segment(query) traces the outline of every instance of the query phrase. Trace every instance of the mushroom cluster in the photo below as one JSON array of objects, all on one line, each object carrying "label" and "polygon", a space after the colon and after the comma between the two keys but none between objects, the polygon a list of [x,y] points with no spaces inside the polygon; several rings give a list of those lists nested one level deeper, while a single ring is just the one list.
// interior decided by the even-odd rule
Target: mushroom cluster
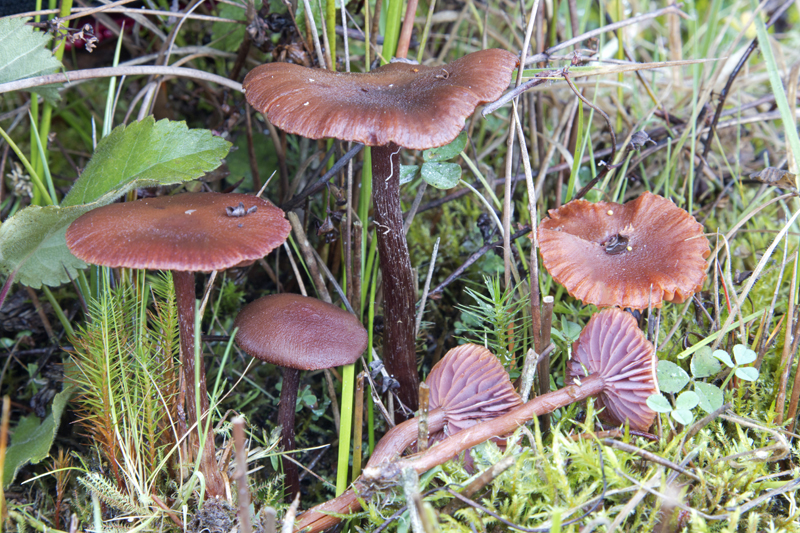
[{"label": "mushroom cluster", "polygon": [[368,73],[343,73],[308,68],[286,63],[270,63],[254,68],[245,78],[243,86],[248,102],[277,127],[287,132],[314,139],[332,138],[363,143],[372,147],[372,167],[374,219],[377,226],[378,250],[383,282],[385,326],[383,359],[388,371],[400,383],[399,398],[412,410],[417,409],[419,380],[415,350],[414,327],[415,295],[411,265],[403,225],[399,185],[401,147],[421,150],[442,146],[456,138],[476,106],[497,99],[508,86],[518,61],[514,54],[500,49],[489,49],[467,55],[449,64],[435,67],[400,62],[387,64]]},{"label": "mushroom cluster", "polygon": [[709,243],[703,233],[703,227],[687,212],[661,196],[646,192],[638,198],[625,204],[606,202],[591,203],[580,198],[548,212],[548,216],[540,224],[538,233],[540,250],[544,265],[553,278],[567,289],[569,294],[585,303],[603,307],[616,306],[643,309],[661,307],[663,301],[681,303],[702,288],[706,276],[706,258],[710,253]]},{"label": "mushroom cluster", "polygon": [[[187,422],[190,427],[197,424],[197,430],[189,433],[194,453],[199,452],[202,428],[200,423],[209,410],[209,403],[202,357],[195,363],[194,321],[196,304],[194,273],[227,269],[246,261],[259,259],[284,242],[288,236],[290,227],[281,210],[261,198],[245,194],[189,193],[107,205],[93,210],[76,219],[67,229],[66,241],[71,253],[86,262],[102,266],[171,271],[175,288],[180,331],[180,347],[186,397]],[[224,482],[215,461],[213,434],[209,433],[205,438],[200,467],[206,479],[207,490],[211,496],[225,496]]]}]

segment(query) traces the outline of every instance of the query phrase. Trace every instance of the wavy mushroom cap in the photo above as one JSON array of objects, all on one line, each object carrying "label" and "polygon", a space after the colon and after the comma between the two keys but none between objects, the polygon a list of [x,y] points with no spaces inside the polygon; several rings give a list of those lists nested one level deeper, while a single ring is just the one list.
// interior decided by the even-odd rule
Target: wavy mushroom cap
[{"label": "wavy mushroom cap", "polygon": [[309,68],[287,63],[269,63],[255,68],[246,76],[243,85],[247,101],[256,109],[265,114],[271,123],[287,132],[314,139],[331,138],[358,142],[371,146],[383,146],[393,142],[400,146],[412,149],[427,149],[444,145],[453,140],[463,128],[465,119],[472,114],[477,106],[497,99],[508,86],[518,61],[515,55],[505,50],[491,49],[469,54],[447,65],[436,67],[391,62],[368,73],[347,73]]},{"label": "wavy mushroom cap", "polygon": [[354,315],[335,306],[314,298],[286,293],[262,297],[244,307],[235,320],[234,327],[239,328],[236,337],[237,344],[251,356],[279,366],[304,370],[316,370],[354,363],[367,347],[368,338],[366,329]]},{"label": "wavy mushroom cap", "polygon": [[522,404],[520,396],[516,393],[507,373],[495,355],[485,348],[474,344],[466,344],[450,350],[432,369],[426,381],[430,388],[430,410],[441,406],[445,413],[446,423],[444,433],[450,435],[480,422],[500,416]]},{"label": "wavy mushroom cap", "polygon": [[652,424],[656,415],[646,404],[648,397],[659,392],[656,375],[656,359],[654,347],[645,337],[632,315],[619,309],[613,308],[604,310],[594,315],[573,345],[573,354],[567,365],[565,382],[571,384],[591,374],[600,374],[605,383],[605,390],[596,400],[598,408],[606,407],[599,415],[606,422],[619,425],[628,420],[632,429],[646,431]]},{"label": "wavy mushroom cap", "polygon": [[618,306],[645,310],[651,302],[653,307],[660,307],[663,301],[681,303],[701,288],[706,277],[706,258],[710,253],[709,243],[703,234],[703,227],[687,212],[663,197],[647,192],[638,198],[625,204],[605,202],[591,203],[584,200],[576,200],[550,211],[539,227],[539,243],[544,265],[555,280],[566,288],[569,294],[585,303],[603,307]]},{"label": "wavy mushroom cap", "polygon": [[[79,217],[67,228],[66,241],[71,252],[77,257],[89,263],[105,266],[160,270],[195,271],[207,271],[227,269],[245,261],[262,258],[286,240],[291,229],[281,210],[263,199],[246,194],[188,193],[173,196],[150,198],[99,207]],[[243,215],[233,217],[229,212]]]}]

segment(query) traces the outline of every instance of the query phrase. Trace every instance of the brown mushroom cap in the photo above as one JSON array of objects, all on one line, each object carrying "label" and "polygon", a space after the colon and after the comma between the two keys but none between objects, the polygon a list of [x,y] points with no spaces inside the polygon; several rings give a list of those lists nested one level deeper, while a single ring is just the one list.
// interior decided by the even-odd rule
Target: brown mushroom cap
[{"label": "brown mushroom cap", "polygon": [[354,363],[367,346],[368,338],[366,329],[354,315],[335,306],[319,300],[294,294],[286,293],[262,297],[247,305],[241,310],[234,323],[239,329],[236,335],[236,342],[246,353],[261,360],[284,367],[306,370],[329,368]]},{"label": "brown mushroom cap", "polygon": [[432,369],[426,381],[430,388],[430,410],[441,406],[445,412],[446,424],[443,433],[450,435],[483,421],[495,418],[523,404],[520,397],[516,392],[507,373],[495,355],[485,348],[474,344],[465,344],[450,350]]},{"label": "brown mushroom cap", "polygon": [[248,73],[243,84],[247,100],[254,108],[265,114],[270,122],[287,132],[314,139],[329,138],[360,142],[370,146],[383,146],[393,142],[400,146],[412,149],[426,149],[441,146],[453,140],[463,128],[465,119],[472,114],[476,106],[497,99],[508,86],[519,59],[507,50],[489,49],[467,55],[447,65],[436,67],[391,62],[368,73],[345,73],[309,68],[287,63],[271,63],[259,66]]},{"label": "brown mushroom cap", "polygon": [[710,253],[709,243],[703,234],[703,227],[688,213],[663,197],[646,192],[641,197],[622,205],[608,202],[591,203],[583,200],[576,200],[550,211],[539,227],[539,245],[545,267],[554,279],[566,288],[569,294],[585,303],[603,307],[615,306],[645,309],[651,302],[653,307],[660,307],[663,301],[681,303],[701,288],[706,277],[706,258]]},{"label": "brown mushroom cap", "polygon": [[617,308],[610,308],[593,315],[577,341],[573,345],[573,354],[567,365],[565,383],[570,384],[592,374],[600,374],[605,383],[605,390],[596,400],[598,408],[607,408],[599,415],[604,421],[617,425],[629,420],[631,428],[646,431],[652,424],[656,414],[645,404],[648,397],[659,392],[656,375],[656,359],[654,347],[645,337],[632,315]]},{"label": "brown mushroom cap", "polygon": [[[285,241],[290,231],[290,226],[280,209],[260,198],[246,194],[188,193],[173,196],[143,199],[131,202],[112,204],[95,209],[81,216],[70,225],[66,233],[67,246],[75,256],[89,263],[106,266],[162,270],[193,271],[209,271],[226,269],[244,261],[261,258]],[[243,203],[245,211],[256,207],[255,211],[243,216],[228,216],[226,208],[238,206],[239,202]]]}]

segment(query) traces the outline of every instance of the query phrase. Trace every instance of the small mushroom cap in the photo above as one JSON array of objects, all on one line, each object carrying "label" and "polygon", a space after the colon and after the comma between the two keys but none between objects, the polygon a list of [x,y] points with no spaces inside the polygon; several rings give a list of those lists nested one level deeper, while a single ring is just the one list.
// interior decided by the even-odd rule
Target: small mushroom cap
[{"label": "small mushroom cap", "polygon": [[246,353],[263,361],[284,367],[306,370],[316,370],[354,363],[367,347],[368,338],[366,329],[354,315],[335,306],[314,298],[286,293],[262,297],[247,305],[241,310],[234,323],[237,328],[236,342]]},{"label": "small mushroom cap", "polygon": [[610,308],[593,315],[577,341],[573,345],[573,354],[567,365],[565,382],[569,385],[591,374],[600,374],[605,382],[604,392],[596,399],[598,408],[606,407],[599,415],[606,422],[617,425],[629,420],[631,428],[645,432],[653,423],[656,413],[649,408],[646,403],[648,397],[659,392],[656,375],[656,359],[654,347],[645,337],[632,315],[617,308]]},{"label": "small mushroom cap", "polygon": [[496,100],[509,85],[512,72],[519,61],[515,55],[505,50],[491,49],[469,54],[447,65],[436,67],[391,62],[368,73],[345,73],[309,68],[287,63],[271,63],[262,65],[249,72],[243,84],[247,100],[254,108],[265,114],[270,122],[287,132],[314,139],[329,138],[360,142],[370,146],[383,146],[393,142],[400,146],[412,149],[427,149],[444,145],[453,140],[464,126],[464,121],[478,105]]},{"label": "small mushroom cap", "polygon": [[[188,193],[173,196],[150,198],[129,202],[112,204],[95,209],[76,219],[67,229],[66,242],[71,252],[77,257],[89,263],[106,266],[161,270],[194,271],[209,271],[226,269],[244,261],[262,258],[287,239],[291,227],[284,217],[283,211],[260,198],[246,194]],[[240,201],[244,207],[245,216],[228,216],[226,208],[236,208]]]},{"label": "small mushroom cap", "polygon": [[661,307],[663,301],[681,303],[701,288],[706,278],[706,258],[710,253],[709,243],[703,234],[703,227],[688,213],[663,197],[646,192],[641,197],[622,205],[608,202],[592,203],[577,199],[551,211],[539,226],[539,243],[544,265],[555,280],[566,288],[569,294],[585,303],[603,307],[618,306],[645,310],[651,302],[653,307]]},{"label": "small mushroom cap", "polygon": [[523,404],[520,397],[516,392],[507,373],[495,355],[485,348],[474,344],[465,344],[450,350],[432,369],[426,381],[430,388],[430,410],[442,406],[446,419],[445,434],[449,435],[470,427],[482,421],[498,417]]}]

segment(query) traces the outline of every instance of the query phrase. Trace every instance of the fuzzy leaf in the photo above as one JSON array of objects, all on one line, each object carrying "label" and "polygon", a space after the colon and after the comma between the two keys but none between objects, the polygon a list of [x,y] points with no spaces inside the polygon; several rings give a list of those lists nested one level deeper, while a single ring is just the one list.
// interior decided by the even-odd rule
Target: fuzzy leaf
[{"label": "fuzzy leaf", "polygon": [[676,364],[669,361],[660,361],[657,368],[657,377],[660,390],[667,393],[676,393],[685,387],[688,383],[690,379],[688,374],[680,367]]},{"label": "fuzzy leaf", "polygon": [[423,151],[423,160],[427,162],[437,162],[446,161],[456,156],[462,152],[466,146],[467,138],[466,131],[462,131],[453,141],[446,145],[436,148]]},{"label": "fuzzy leaf", "polygon": [[151,115],[144,120],[127,126],[120,125],[101,141],[87,166],[61,205],[68,206],[91,203],[113,193],[107,204],[134,188],[179,183],[197,178],[219,166],[232,145],[219,137],[213,136],[210,131],[199,129],[189,130],[184,122],[164,120],[156,122]]},{"label": "fuzzy leaf", "polygon": [[[47,33],[35,30],[21,18],[0,18],[0,83],[4,83],[52,73],[61,68],[61,63],[46,46],[51,39]],[[42,95],[46,100],[54,102],[60,99],[56,85],[50,85],[29,90]]]},{"label": "fuzzy leaf", "polygon": [[736,364],[740,366],[747,365],[755,361],[757,357],[756,353],[752,350],[741,344],[738,344],[733,347],[733,351],[734,357]]},{"label": "fuzzy leaf", "polygon": [[759,371],[753,367],[746,367],[742,368],[737,368],[735,372],[736,377],[743,380],[752,382],[757,380],[759,375]]},{"label": "fuzzy leaf", "polygon": [[672,407],[669,401],[666,397],[661,394],[654,394],[647,398],[646,402],[649,408],[656,412],[661,413],[668,413],[672,411]]},{"label": "fuzzy leaf", "polygon": [[703,378],[715,375],[720,371],[721,367],[720,361],[713,356],[710,347],[704,347],[699,349],[692,359],[690,367],[694,378]]},{"label": "fuzzy leaf", "polygon": [[437,162],[429,162],[422,165],[421,172],[423,179],[432,186],[439,189],[449,189],[455,187],[458,183],[460,179],[462,171],[461,167],[457,163]]},{"label": "fuzzy leaf", "polygon": [[699,407],[709,414],[722,406],[724,400],[722,391],[717,386],[701,382],[696,382],[694,387],[699,399]]},{"label": "fuzzy leaf", "polygon": [[62,415],[67,403],[73,392],[72,387],[68,387],[54,396],[51,412],[40,424],[39,418],[34,415],[26,416],[20,421],[11,437],[11,443],[6,451],[3,473],[3,486],[6,487],[12,483],[19,469],[29,463],[38,463],[47,457],[58,429]]},{"label": "fuzzy leaf", "polygon": [[728,353],[722,350],[715,350],[712,354],[712,356],[719,360],[723,363],[730,368],[734,368],[734,364],[730,357]]}]

